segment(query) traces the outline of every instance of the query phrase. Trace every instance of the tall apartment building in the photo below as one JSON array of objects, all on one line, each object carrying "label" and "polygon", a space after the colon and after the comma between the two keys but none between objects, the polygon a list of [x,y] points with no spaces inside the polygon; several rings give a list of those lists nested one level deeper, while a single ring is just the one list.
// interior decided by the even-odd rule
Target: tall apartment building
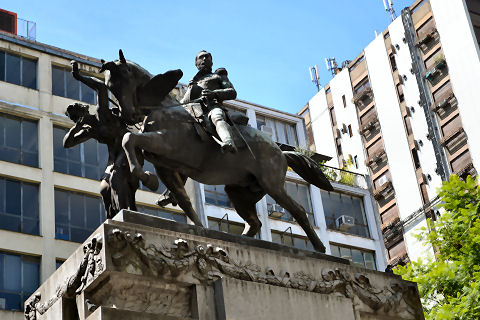
[{"label": "tall apartment building", "polygon": [[313,142],[311,146],[334,158],[329,162],[334,166],[345,167],[348,163],[350,170],[370,175],[374,194],[382,223],[381,227],[390,264],[405,263],[432,252],[431,248],[424,248],[414,237],[420,227],[426,225],[426,218],[435,218],[437,213],[434,206],[437,201],[437,189],[452,173],[464,178],[468,175],[475,175],[480,165],[480,130],[477,105],[480,100],[480,92],[477,87],[480,82],[479,42],[480,26],[480,2],[471,0],[446,1],[438,0],[418,0],[407,8],[352,61],[345,63],[343,68],[337,69],[333,79],[298,113],[305,118],[308,135]]},{"label": "tall apartment building", "polygon": [[[96,102],[95,92],[71,78],[70,61],[77,60],[84,74],[99,76],[100,60],[0,31],[0,319],[22,319],[23,302],[83,241],[104,219],[104,212],[98,192],[100,179],[105,168],[106,158],[106,147],[94,141],[88,141],[74,148],[66,149],[62,147],[63,136],[73,124],[64,114],[67,106],[77,101],[91,105],[92,113]],[[333,179],[334,192],[326,192],[308,184],[292,171],[287,174],[286,190],[305,208],[314,227],[327,248],[327,253],[350,259],[356,265],[384,271],[386,262],[378,215],[364,175],[327,168],[328,175]],[[306,145],[305,129],[302,117],[240,100],[228,101],[228,107],[246,113],[251,125],[271,135],[274,140],[292,148]],[[204,225],[214,229],[239,234],[243,229],[243,221],[231,206],[222,186],[208,186],[189,181],[186,188]],[[279,206],[268,196],[257,203],[257,210],[263,225],[258,238],[304,249],[312,248],[303,231],[292,219],[289,213]],[[142,188],[135,194],[139,211],[189,223],[178,207],[158,208],[154,204],[159,195]],[[316,154],[317,161],[330,159]],[[182,87],[178,86],[177,93],[182,95]]]}]

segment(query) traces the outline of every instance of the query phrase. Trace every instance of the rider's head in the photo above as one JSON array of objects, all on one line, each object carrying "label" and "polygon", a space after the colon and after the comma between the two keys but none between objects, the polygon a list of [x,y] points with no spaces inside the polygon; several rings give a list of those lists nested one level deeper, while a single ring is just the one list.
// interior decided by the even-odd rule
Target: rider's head
[{"label": "rider's head", "polygon": [[208,52],[204,50],[201,50],[197,55],[195,59],[195,64],[198,70],[206,69],[211,70],[212,68],[213,63],[212,60],[212,55]]},{"label": "rider's head", "polygon": [[76,104],[69,105],[66,110],[65,115],[69,117],[72,121],[76,122],[83,116],[87,115],[89,112],[88,113],[89,106],[78,103],[74,103]]}]

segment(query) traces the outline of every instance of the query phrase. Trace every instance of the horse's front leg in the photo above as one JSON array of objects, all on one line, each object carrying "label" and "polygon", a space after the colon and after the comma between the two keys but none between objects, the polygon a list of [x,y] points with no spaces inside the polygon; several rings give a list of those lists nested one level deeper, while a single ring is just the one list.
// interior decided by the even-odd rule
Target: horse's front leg
[{"label": "horse's front leg", "polygon": [[[136,177],[148,188],[153,191],[157,190],[159,185],[157,177],[153,173],[147,172],[149,171],[143,172],[142,166],[138,160],[136,154],[136,148],[144,149],[143,146],[143,140],[148,139],[151,135],[147,133],[135,133],[127,132],[123,137],[122,142],[122,146],[125,152],[129,165],[131,174]],[[148,142],[152,144],[152,141]]]}]

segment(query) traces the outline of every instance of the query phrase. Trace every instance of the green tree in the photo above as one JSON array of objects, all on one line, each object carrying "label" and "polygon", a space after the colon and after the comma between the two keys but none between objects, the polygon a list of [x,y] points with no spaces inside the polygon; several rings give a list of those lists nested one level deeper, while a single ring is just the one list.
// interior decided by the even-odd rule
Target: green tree
[{"label": "green tree", "polygon": [[417,282],[423,306],[426,319],[438,320],[447,319],[457,319],[461,320],[480,319],[480,188],[478,184],[478,179],[472,179],[469,175],[466,181],[462,181],[453,174],[448,181],[443,183],[439,195],[443,203],[439,206],[445,210],[436,222],[428,221],[428,231],[425,227],[419,237],[425,244],[435,248],[435,258],[412,262],[403,267],[396,268],[395,273],[400,275],[405,279]]}]

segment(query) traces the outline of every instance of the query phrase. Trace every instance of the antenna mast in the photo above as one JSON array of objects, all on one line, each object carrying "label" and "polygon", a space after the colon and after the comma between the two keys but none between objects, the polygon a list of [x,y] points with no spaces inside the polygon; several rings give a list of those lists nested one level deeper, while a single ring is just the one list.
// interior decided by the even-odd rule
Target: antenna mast
[{"label": "antenna mast", "polygon": [[317,89],[317,91],[320,91],[320,87],[321,87],[319,80],[320,78],[320,74],[319,74],[317,65],[314,66],[309,68],[310,76],[312,82],[316,85]]},{"label": "antenna mast", "polygon": [[396,17],[396,14],[393,5],[393,0],[383,0],[383,4],[384,4],[385,11],[389,12],[391,17],[391,20],[394,21]]},{"label": "antenna mast", "polygon": [[332,75],[333,76],[335,76],[336,72],[337,72],[338,66],[334,57],[330,58],[325,58],[325,61],[327,69]]}]

